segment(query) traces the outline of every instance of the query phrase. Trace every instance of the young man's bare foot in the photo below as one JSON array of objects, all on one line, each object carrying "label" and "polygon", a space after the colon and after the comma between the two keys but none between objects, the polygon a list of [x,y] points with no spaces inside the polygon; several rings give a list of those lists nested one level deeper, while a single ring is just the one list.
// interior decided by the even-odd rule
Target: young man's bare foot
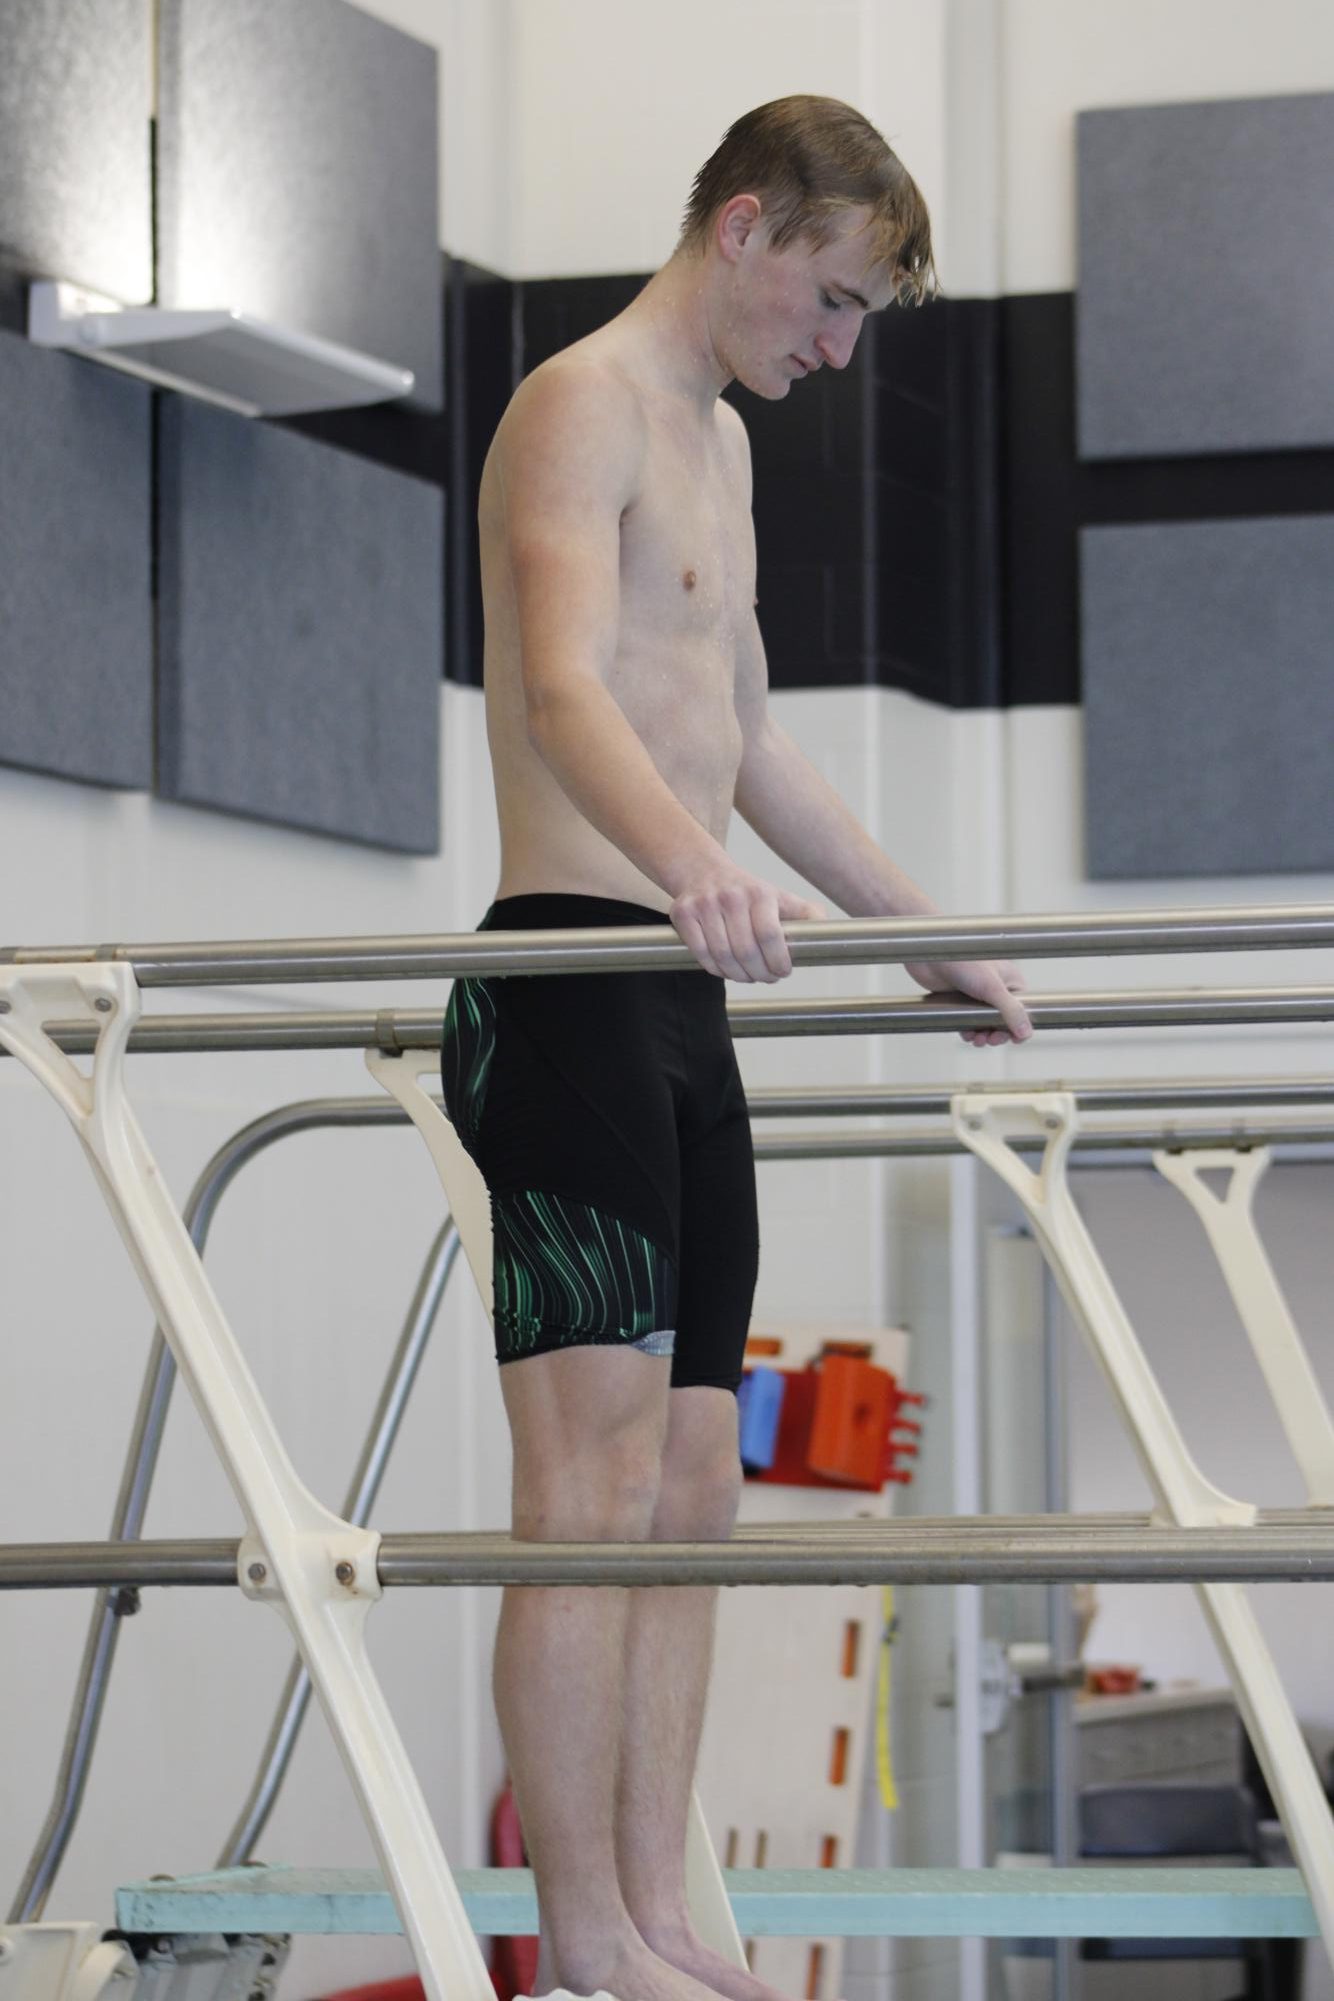
[{"label": "young man's bare foot", "polygon": [[[576,1952],[560,1955],[541,1951],[532,1991],[537,1998],[562,1987],[577,1996],[590,1996],[601,1990],[621,2001],[716,2001],[719,1990],[659,1956],[635,1934],[631,1941],[619,1943],[603,1951]],[[779,1997],[759,1983],[752,1983],[755,1992],[747,2001],[781,2001]]]},{"label": "young man's bare foot", "polygon": [[705,1945],[690,1929],[669,1934],[648,1934],[649,1942],[657,1955],[718,1995],[728,1997],[728,2001],[789,2001],[775,1989]]}]

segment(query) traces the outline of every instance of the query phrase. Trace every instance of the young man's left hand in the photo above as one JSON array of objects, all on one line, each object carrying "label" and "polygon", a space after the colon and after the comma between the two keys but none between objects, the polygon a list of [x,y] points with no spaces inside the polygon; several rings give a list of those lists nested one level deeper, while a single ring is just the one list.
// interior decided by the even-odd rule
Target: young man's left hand
[{"label": "young man's left hand", "polygon": [[1033,1035],[1033,1023],[1018,996],[1026,987],[1022,972],[1011,963],[984,961],[908,962],[904,970],[928,992],[956,991],[995,1009],[1003,1016],[1004,1028],[961,1031],[961,1039],[979,1047],[1024,1042]]}]

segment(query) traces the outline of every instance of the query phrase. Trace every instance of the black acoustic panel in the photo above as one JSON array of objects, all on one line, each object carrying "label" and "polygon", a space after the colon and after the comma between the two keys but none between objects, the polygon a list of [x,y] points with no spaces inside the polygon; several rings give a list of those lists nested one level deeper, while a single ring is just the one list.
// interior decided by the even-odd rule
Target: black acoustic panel
[{"label": "black acoustic panel", "polygon": [[112,786],[147,789],[152,781],[152,665],[150,481],[151,396],[143,386],[66,356],[35,348],[11,333],[0,333],[0,761]]},{"label": "black acoustic panel", "polygon": [[[442,486],[446,486],[452,414],[448,407],[428,409],[407,398],[388,402],[267,419],[301,435],[318,440],[390,468]],[[441,252],[439,280],[442,314],[448,311],[447,255]]]},{"label": "black acoustic panel", "polygon": [[436,852],[439,842],[439,683],[442,671],[443,497],[439,489],[274,427],[170,396],[162,403],[159,481],[159,790],[167,797],[415,853]]},{"label": "black acoustic panel", "polygon": [[161,0],[158,126],[158,283],[161,304],[184,306],[232,306],[414,370],[414,402],[438,409],[442,394],[442,317],[438,225],[437,56],[431,48],[338,0]]},{"label": "black acoustic panel", "polygon": [[543,361],[596,330],[628,306],[647,283],[647,274],[619,274],[597,277],[577,277],[522,282],[519,295],[519,321],[516,331],[516,362],[520,377],[530,373]]},{"label": "black acoustic panel", "polygon": [[1081,533],[1081,589],[1086,750],[1087,872],[1096,879],[1242,874],[1334,869],[1334,815],[1330,811],[1329,749],[1334,742],[1334,516],[1096,528]]},{"label": "black acoustic panel", "polygon": [[127,303],[142,303],[152,296],[150,140],[150,0],[0,0],[0,258],[25,275],[67,279]]},{"label": "black acoustic panel", "polygon": [[1000,302],[1000,548],[1003,704],[1068,705],[1080,700],[1077,553],[1079,474],[1074,445],[1073,300],[1069,293],[1011,297]]},{"label": "black acoustic panel", "polygon": [[[962,429],[980,440],[987,422],[1000,424],[999,517],[994,529],[1004,586],[997,589],[1004,637],[999,700],[1005,705],[1077,703],[1080,697],[1077,538],[1080,525],[1334,513],[1334,450],[1130,460],[1080,461],[1076,458],[1074,400],[1074,307],[1070,293],[1011,297],[998,303],[1000,346],[997,385]],[[975,311],[978,302],[951,302],[951,315]],[[1275,314],[1284,310],[1281,293],[1271,301]]]},{"label": "black acoustic panel", "polygon": [[1157,456],[1334,445],[1334,357],[1329,340],[1334,304],[1334,93],[1090,111],[1078,117],[1079,215],[1078,359],[1080,451],[1087,457]]}]

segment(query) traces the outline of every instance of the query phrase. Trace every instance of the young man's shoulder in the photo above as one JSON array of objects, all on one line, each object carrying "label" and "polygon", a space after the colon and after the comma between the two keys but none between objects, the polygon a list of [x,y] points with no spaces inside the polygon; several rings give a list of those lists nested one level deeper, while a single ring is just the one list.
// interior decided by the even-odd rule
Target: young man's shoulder
[{"label": "young man's shoulder", "polygon": [[509,403],[503,423],[510,431],[555,423],[592,423],[597,429],[643,423],[642,398],[631,377],[614,356],[587,339],[561,351],[539,364],[518,386]]},{"label": "young man's shoulder", "polygon": [[539,365],[518,387],[497,431],[491,452],[509,494],[508,515],[513,529],[523,516],[573,519],[582,512],[592,517],[622,513],[638,497],[646,452],[643,405],[622,371],[595,353],[566,350]]}]

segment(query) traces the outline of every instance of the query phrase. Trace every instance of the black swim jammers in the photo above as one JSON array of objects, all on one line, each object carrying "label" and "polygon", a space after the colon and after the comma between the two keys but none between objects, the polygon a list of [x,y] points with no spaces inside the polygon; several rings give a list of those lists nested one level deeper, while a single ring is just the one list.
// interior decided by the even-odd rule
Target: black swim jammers
[{"label": "black swim jammers", "polygon": [[[738,1388],[758,1263],[758,1228],[749,1120],[726,1017],[724,982],[701,971],[459,978],[452,991],[444,1026],[442,1080],[446,1110],[489,1186],[493,1222],[496,1349],[501,1364],[575,1345],[615,1345],[671,1357],[671,1385]],[[665,914],[636,904],[579,895],[531,894],[497,900],[478,929],[505,930],[665,924]]]}]

